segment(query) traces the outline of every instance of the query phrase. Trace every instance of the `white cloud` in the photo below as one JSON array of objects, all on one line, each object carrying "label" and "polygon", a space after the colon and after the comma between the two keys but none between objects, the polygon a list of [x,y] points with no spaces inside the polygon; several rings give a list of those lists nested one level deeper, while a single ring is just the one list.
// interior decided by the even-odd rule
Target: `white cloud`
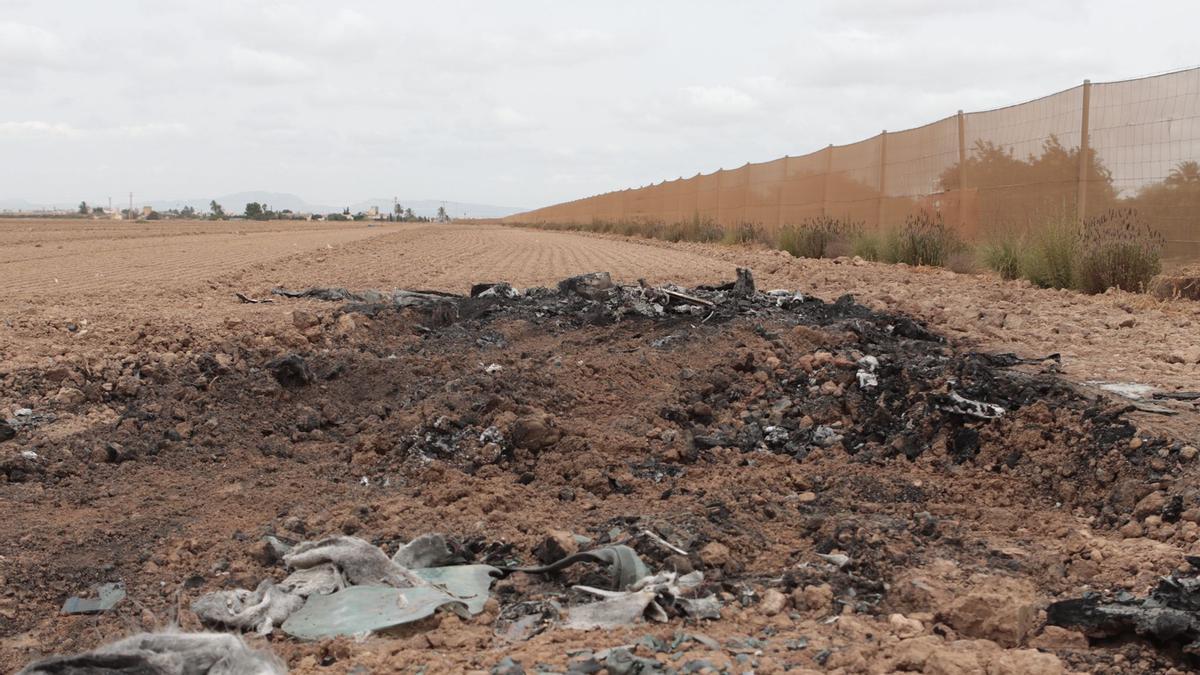
[{"label": "white cloud", "polygon": [[9,21],[0,21],[0,69],[15,69],[19,67],[54,66],[64,62],[65,53],[62,42],[55,34],[37,26]]},{"label": "white cloud", "polygon": [[502,106],[494,109],[493,113],[493,117],[498,126],[502,128],[514,130],[531,128],[534,122],[527,116],[508,106]]},{"label": "white cloud", "polygon": [[312,68],[294,57],[274,52],[238,47],[230,48],[229,59],[234,76],[241,81],[253,84],[283,84],[299,82],[313,77],[315,73]]},{"label": "white cloud", "polygon": [[740,89],[727,86],[688,86],[683,89],[687,101],[693,109],[701,113],[718,116],[738,116],[743,115],[756,109],[759,103],[756,99]]},{"label": "white cloud", "polygon": [[55,123],[35,120],[33,121],[20,121],[0,122],[0,139],[54,139],[77,138],[85,134],[77,128],[65,123]]}]

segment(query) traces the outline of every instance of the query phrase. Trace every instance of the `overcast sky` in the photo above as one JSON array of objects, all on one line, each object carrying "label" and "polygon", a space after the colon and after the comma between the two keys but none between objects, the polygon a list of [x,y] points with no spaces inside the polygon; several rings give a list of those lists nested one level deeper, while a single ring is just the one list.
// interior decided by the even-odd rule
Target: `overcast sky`
[{"label": "overcast sky", "polygon": [[1099,82],[1196,65],[1200,2],[905,0],[805,2],[572,2],[554,1],[318,2],[0,0],[0,197],[48,203],[121,197],[131,190],[145,199],[195,198],[247,190],[291,191],[313,202],[340,203],[371,197],[431,198],[528,207],[808,151],[921,124],[953,113],[1010,104],[1072,86],[1087,77]]}]

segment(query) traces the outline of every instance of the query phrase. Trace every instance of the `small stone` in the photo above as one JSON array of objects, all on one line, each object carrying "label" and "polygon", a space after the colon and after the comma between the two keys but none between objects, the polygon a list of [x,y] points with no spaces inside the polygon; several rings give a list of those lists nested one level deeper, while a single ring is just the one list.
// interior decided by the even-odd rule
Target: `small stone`
[{"label": "small stone", "polygon": [[834,593],[832,588],[828,583],[819,585],[810,585],[794,590],[792,596],[793,604],[798,609],[811,611],[828,612],[832,607]]},{"label": "small stone", "polygon": [[1129,448],[1133,450],[1140,449],[1144,443],[1143,439],[1135,436],[1129,440]]},{"label": "small stone", "polygon": [[1134,508],[1134,516],[1137,518],[1143,518],[1152,514],[1160,514],[1166,503],[1166,497],[1161,491],[1155,491],[1148,494],[1137,503]]},{"label": "small stone", "polygon": [[534,547],[533,552],[536,558],[543,564],[550,564],[578,552],[579,548],[578,544],[571,533],[561,530],[550,530],[544,538]]},{"label": "small stone", "polygon": [[1141,523],[1135,520],[1130,521],[1117,530],[1122,537],[1128,539],[1141,537],[1143,533],[1143,528]]},{"label": "small stone", "polygon": [[788,597],[778,590],[772,588],[764,592],[759,607],[761,612],[766,616],[774,616],[779,614],[786,609],[788,601]]},{"label": "small stone", "polygon": [[292,321],[294,326],[299,330],[303,331],[319,324],[319,318],[315,315],[307,311],[298,309],[292,312]]},{"label": "small stone", "polygon": [[1030,583],[1000,576],[990,576],[976,579],[967,593],[955,599],[943,616],[944,621],[963,635],[993,641],[1007,647],[1017,647],[1032,628],[1036,619],[1038,607],[1035,592]]},{"label": "small stone", "polygon": [[921,621],[906,617],[902,614],[894,613],[888,617],[889,624],[895,632],[900,638],[910,638],[918,636],[924,632],[924,626]]},{"label": "small stone", "polygon": [[817,496],[814,492],[810,491],[805,491],[797,495],[797,500],[802,504],[809,504],[817,500]]},{"label": "small stone", "polygon": [[54,398],[57,403],[69,405],[75,405],[81,403],[86,399],[86,395],[79,389],[72,387],[63,387],[59,389]]},{"label": "small stone", "polygon": [[1188,445],[1180,449],[1179,454],[1180,458],[1186,461],[1190,461],[1196,458],[1200,451],[1194,446]]},{"label": "small stone", "polygon": [[1085,635],[1077,631],[1051,625],[1046,625],[1040,634],[1029,641],[1031,647],[1053,651],[1068,649],[1075,650],[1083,650],[1088,648],[1089,644]]},{"label": "small stone", "polygon": [[335,330],[336,334],[344,336],[353,333],[357,328],[357,324],[351,314],[343,314],[336,320]]},{"label": "small stone", "polygon": [[547,415],[522,417],[514,422],[509,430],[508,436],[515,447],[528,450],[541,450],[553,446],[561,439],[562,433],[554,424],[554,419]]},{"label": "small stone", "polygon": [[710,542],[701,549],[699,553],[701,559],[705,566],[716,568],[725,568],[730,565],[732,558],[730,550],[727,546],[718,542]]}]

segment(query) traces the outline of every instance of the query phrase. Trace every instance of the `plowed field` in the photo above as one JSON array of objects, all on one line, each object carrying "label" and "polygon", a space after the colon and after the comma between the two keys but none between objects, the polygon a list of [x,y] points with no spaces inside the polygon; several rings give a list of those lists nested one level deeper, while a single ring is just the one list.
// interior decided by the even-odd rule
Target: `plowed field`
[{"label": "plowed field", "polygon": [[[704,571],[703,587],[723,603],[720,620],[678,617],[608,631],[574,632],[558,617],[588,600],[571,586],[605,582],[594,565],[545,576],[515,574],[495,584],[488,608],[470,619],[447,613],[387,636],[300,642],[281,633],[247,639],[301,672],[487,672],[508,656],[529,672],[595,671],[614,647],[684,672],[1182,672],[1195,665],[1186,643],[1200,625],[1164,639],[1049,625],[1052,602],[1090,593],[1146,595],[1162,575],[1194,572],[1184,557],[1200,553],[1199,423],[1194,399],[1119,398],[1096,383],[1135,383],[1172,395],[1200,389],[1200,302],[1160,302],[1124,293],[1087,297],[974,275],[855,262],[797,260],[772,251],[642,241],[481,225],[194,222],[110,224],[0,220],[0,419],[28,408],[10,439],[0,435],[0,616],[0,669],[12,671],[45,654],[82,651],[139,629],[202,627],[188,605],[203,593],[246,587],[287,572],[263,550],[264,535],[295,543],[337,533],[359,537],[387,552],[425,532],[444,532],[464,560],[495,565],[538,563],[549,546],[631,545],[654,571]],[[361,291],[428,290],[465,295],[481,281],[550,288],[511,298],[422,297],[419,304],[381,303]],[[119,580],[129,597],[111,613],[72,617],[59,612],[65,598]],[[625,287],[594,297],[554,287],[565,277],[601,270]],[[347,288],[357,296],[334,302],[274,295],[275,288]],[[736,266],[753,270],[759,293],[695,288],[732,281]],[[280,358],[297,356],[312,372],[281,376]],[[701,300],[678,301],[656,288],[665,283]],[[862,377],[866,355],[877,359],[876,383]],[[544,613],[544,623],[518,624],[529,613]]]}]

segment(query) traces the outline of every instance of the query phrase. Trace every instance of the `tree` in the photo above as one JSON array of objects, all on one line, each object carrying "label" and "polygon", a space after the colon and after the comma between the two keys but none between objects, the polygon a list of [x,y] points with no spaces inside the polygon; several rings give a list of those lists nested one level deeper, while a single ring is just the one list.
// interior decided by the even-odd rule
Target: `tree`
[{"label": "tree", "polygon": [[[976,207],[982,220],[995,224],[1000,220],[1010,220],[1015,224],[1038,224],[1046,218],[1072,213],[1076,207],[1080,161],[1080,148],[1064,146],[1057,137],[1052,135],[1043,142],[1040,154],[1031,153],[1023,159],[1014,155],[1013,148],[978,139],[965,162],[966,189],[976,191]],[[1116,205],[1117,193],[1110,170],[1106,167],[1094,148],[1089,148],[1086,159],[1087,207],[1089,213],[1100,213]],[[960,189],[960,166],[956,163],[945,169],[939,177],[938,185],[944,192]]]},{"label": "tree", "polygon": [[266,218],[266,215],[263,206],[257,202],[246,203],[244,214],[247,219],[258,220],[262,220]]},{"label": "tree", "polygon": [[189,205],[184,207],[180,212],[179,216],[186,218],[194,218],[196,214],[195,208]]},{"label": "tree", "polygon": [[82,215],[87,215],[89,212],[89,207],[85,201],[81,201],[78,207],[78,213]]},{"label": "tree", "polygon": [[219,219],[223,219],[226,215],[224,211],[222,206],[214,200],[210,201],[209,209],[213,217]]},{"label": "tree", "polygon": [[437,222],[448,222],[449,218],[446,211],[444,206],[439,206],[437,213]]},{"label": "tree", "polygon": [[407,221],[411,221],[415,219],[414,213],[411,208],[405,209],[404,219]]}]

